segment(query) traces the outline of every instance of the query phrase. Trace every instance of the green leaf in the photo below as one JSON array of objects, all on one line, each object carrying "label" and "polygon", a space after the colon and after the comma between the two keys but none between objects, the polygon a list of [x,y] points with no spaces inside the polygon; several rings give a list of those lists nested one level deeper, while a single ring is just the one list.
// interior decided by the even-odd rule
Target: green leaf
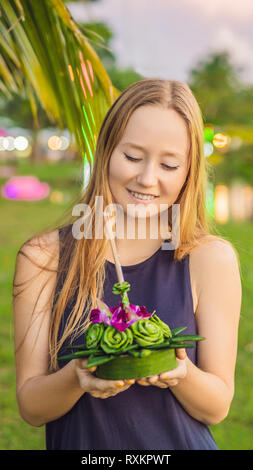
[{"label": "green leaf", "polygon": [[85,357],[89,356],[91,353],[90,351],[76,351],[76,352],[58,357],[58,361],[63,360],[74,359],[78,358]]},{"label": "green leaf", "polygon": [[168,346],[167,345],[168,349],[171,349],[176,348],[174,349],[181,348],[195,348],[195,345],[190,343],[172,343],[172,344]]},{"label": "green leaf", "polygon": [[151,345],[145,346],[145,348],[150,349],[158,349],[167,348],[171,343],[171,341],[169,340],[167,340],[162,343],[158,343]]},{"label": "green leaf", "polygon": [[113,355],[107,356],[109,355],[96,357],[92,355],[91,355],[88,360],[87,366],[85,367],[89,368],[91,367],[100,365],[110,361],[113,359],[114,359],[114,357]]},{"label": "green leaf", "polygon": [[171,339],[172,344],[173,342],[194,341],[200,341],[205,339],[205,338],[198,335],[179,335]]},{"label": "green leaf", "polygon": [[179,327],[171,330],[172,336],[174,336],[178,335],[178,334],[186,329],[187,329],[186,325],[185,327]]}]

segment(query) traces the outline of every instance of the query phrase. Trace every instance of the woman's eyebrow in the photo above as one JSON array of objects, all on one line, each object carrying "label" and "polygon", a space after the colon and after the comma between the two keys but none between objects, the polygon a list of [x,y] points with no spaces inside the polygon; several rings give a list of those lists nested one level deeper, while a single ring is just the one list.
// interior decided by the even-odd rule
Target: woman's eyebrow
[{"label": "woman's eyebrow", "polygon": [[[185,158],[183,157],[185,156],[177,152],[167,151],[163,151],[165,152],[161,152],[161,156],[177,156],[181,159]],[[127,145],[138,150],[146,151],[146,149],[140,145],[136,144],[132,142],[124,142],[123,145]]]}]

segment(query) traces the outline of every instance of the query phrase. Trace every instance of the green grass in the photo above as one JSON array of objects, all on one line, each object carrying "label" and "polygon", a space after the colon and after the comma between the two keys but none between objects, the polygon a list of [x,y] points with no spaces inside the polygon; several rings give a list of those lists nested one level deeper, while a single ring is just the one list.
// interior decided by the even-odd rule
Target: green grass
[{"label": "green grass", "polygon": [[[22,243],[36,232],[55,222],[71,204],[79,193],[82,170],[81,165],[65,163],[50,165],[40,165],[33,168],[24,163],[19,169],[19,174],[36,174],[43,181],[50,181],[52,188],[63,192],[64,198],[61,204],[52,203],[49,199],[35,202],[7,201],[0,197],[1,226],[0,231],[0,316],[1,320],[0,341],[0,450],[36,450],[45,449],[45,434],[44,427],[38,428],[32,427],[23,421],[19,415],[16,401],[15,386],[15,371],[13,337],[13,316],[11,300],[12,283],[15,265],[16,254]],[[232,242],[238,251],[240,257],[242,273],[243,295],[239,335],[238,356],[236,370],[236,385],[234,399],[228,417],[221,423],[210,428],[220,449],[235,449],[244,450],[253,448],[252,440],[253,430],[253,376],[252,371],[253,349],[253,323],[251,319],[253,308],[253,249],[252,245],[253,233],[253,223],[229,223],[218,227],[221,234]]]},{"label": "green grass", "polygon": [[[18,168],[18,174],[35,175],[42,181],[50,182],[52,191],[62,191],[64,200],[60,203],[53,203],[48,199],[34,202],[8,201],[0,197],[1,226],[0,231],[0,316],[1,320],[0,341],[0,361],[1,365],[0,376],[0,450],[36,450],[45,449],[44,427],[38,428],[32,427],[23,421],[19,415],[16,400],[13,318],[11,292],[17,252],[23,243],[35,233],[46,228],[57,221],[72,205],[72,201],[78,196],[82,179],[82,165],[65,163],[45,165],[38,165],[31,167],[25,163]],[[4,184],[5,180],[0,180],[0,185]]]},{"label": "green grass", "polygon": [[239,328],[238,351],[235,378],[235,393],[228,417],[218,425],[211,427],[211,430],[220,448],[226,450],[253,450],[253,376],[252,372],[253,354],[253,324],[252,320],[253,302],[253,246],[252,242],[253,238],[253,224],[249,222],[247,223],[229,223],[218,227],[222,236],[232,242],[239,254],[241,268],[242,288],[242,304]]}]

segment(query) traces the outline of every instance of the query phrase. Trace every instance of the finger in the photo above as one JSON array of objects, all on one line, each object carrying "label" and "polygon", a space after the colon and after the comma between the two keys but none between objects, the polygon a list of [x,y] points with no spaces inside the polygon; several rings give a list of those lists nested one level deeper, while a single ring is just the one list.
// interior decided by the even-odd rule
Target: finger
[{"label": "finger", "polygon": [[142,378],[138,380],[137,379],[137,383],[141,384],[139,385],[143,385],[146,386],[144,385],[149,385],[149,382],[148,384],[146,378]]},{"label": "finger", "polygon": [[95,371],[97,367],[95,366],[91,367],[87,369],[91,372],[94,372]]},{"label": "finger", "polygon": [[175,370],[177,369],[172,369],[172,370],[165,372],[159,375],[159,380],[163,380],[165,381],[173,379],[175,376]]},{"label": "finger", "polygon": [[96,370],[97,366],[87,367],[88,360],[86,357],[85,359],[81,358],[74,359],[78,362],[77,363],[78,367],[84,369],[85,369],[92,372]]},{"label": "finger", "polygon": [[129,378],[129,381],[130,383],[127,383],[126,381],[122,380],[118,380],[114,382],[114,387],[118,387],[116,388],[121,387],[128,388],[133,382],[131,379],[131,383],[130,380]]},{"label": "finger", "polygon": [[159,376],[157,375],[153,375],[155,376],[148,377],[148,381],[152,384],[157,382],[159,378]]},{"label": "finger", "polygon": [[186,368],[185,361],[181,360],[183,361],[180,361],[177,367],[178,368],[172,369],[159,375],[159,379],[167,381],[168,380],[183,378],[185,377],[186,373]]},{"label": "finger", "polygon": [[169,386],[168,382],[166,381],[159,381],[159,380],[153,384],[156,386],[162,388],[168,388]]},{"label": "finger", "polygon": [[176,357],[179,359],[185,359],[187,355],[186,352],[185,348],[178,348],[180,349],[176,349]]}]

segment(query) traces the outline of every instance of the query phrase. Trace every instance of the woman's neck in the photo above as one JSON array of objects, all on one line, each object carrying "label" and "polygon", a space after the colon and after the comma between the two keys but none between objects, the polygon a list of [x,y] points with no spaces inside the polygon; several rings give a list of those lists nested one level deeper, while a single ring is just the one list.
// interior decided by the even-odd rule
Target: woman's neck
[{"label": "woman's neck", "polygon": [[[135,232],[130,234],[127,231],[127,227],[125,223],[124,229],[120,235],[118,238],[116,233],[115,241],[116,247],[120,262],[122,266],[137,264],[152,256],[161,246],[165,239],[161,237],[159,230],[159,226],[157,230],[152,230],[152,227],[150,228],[149,220],[147,220],[146,227],[146,232],[144,228],[145,224],[141,223],[138,231],[138,223],[136,223],[135,228]],[[109,244],[109,247],[106,259],[114,263],[113,253]],[[113,231],[115,232],[115,226]]]}]

